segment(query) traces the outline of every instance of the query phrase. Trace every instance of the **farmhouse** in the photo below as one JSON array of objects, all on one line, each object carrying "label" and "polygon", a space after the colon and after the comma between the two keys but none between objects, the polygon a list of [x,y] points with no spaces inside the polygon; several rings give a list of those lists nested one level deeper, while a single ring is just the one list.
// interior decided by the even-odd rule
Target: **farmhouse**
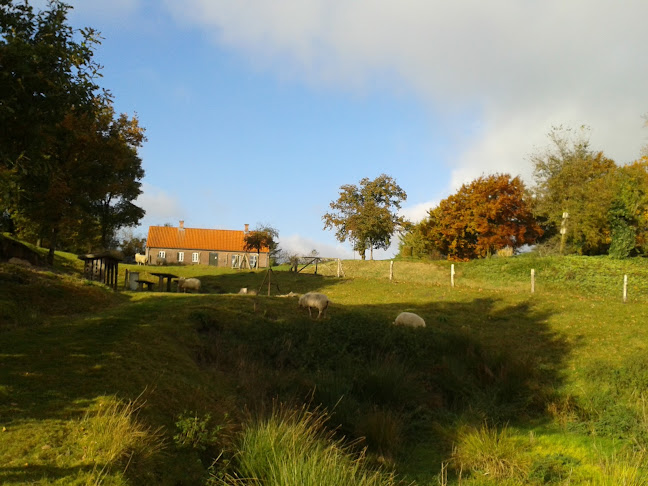
[{"label": "farmhouse", "polygon": [[259,268],[268,266],[269,258],[269,248],[262,248],[259,254],[255,251],[246,251],[244,237],[249,231],[249,225],[245,224],[245,230],[227,230],[188,228],[184,228],[184,221],[179,221],[179,227],[161,226],[150,226],[147,239],[146,252],[147,262],[154,265],[164,262],[168,264],[199,264],[223,267],[242,268]]}]

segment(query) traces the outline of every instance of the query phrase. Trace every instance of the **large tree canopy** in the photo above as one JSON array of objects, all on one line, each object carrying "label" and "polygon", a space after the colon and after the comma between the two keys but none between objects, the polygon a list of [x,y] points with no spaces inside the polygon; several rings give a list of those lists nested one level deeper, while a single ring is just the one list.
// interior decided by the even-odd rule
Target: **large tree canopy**
[{"label": "large tree canopy", "polygon": [[19,233],[46,241],[51,249],[48,260],[52,263],[54,250],[63,241],[69,249],[108,247],[119,227],[136,225],[145,212],[132,203],[141,192],[139,181],[144,175],[137,152],[144,140],[143,131],[136,118],[129,119],[126,115],[115,116],[110,97],[94,82],[99,75],[99,66],[93,61],[93,48],[98,44],[98,34],[91,29],[74,30],[67,23],[68,5],[55,0],[44,10],[37,12],[28,3],[4,2],[0,5],[0,126],[4,127],[0,132],[0,199]]},{"label": "large tree canopy", "polygon": [[[532,190],[534,198],[534,211],[547,232],[547,237],[562,238],[568,251],[584,254],[602,254],[607,252],[611,241],[611,232],[609,212],[618,186],[618,168],[613,160],[605,157],[602,152],[595,152],[590,149],[587,129],[583,127],[578,132],[560,127],[552,130],[549,134],[550,144],[548,148],[534,155],[531,159],[534,166],[534,176],[536,184]],[[562,226],[564,235],[557,234]]]},{"label": "large tree canopy", "polygon": [[362,258],[365,259],[365,251],[369,249],[373,260],[373,249],[387,249],[390,245],[392,235],[406,224],[405,219],[397,214],[397,210],[401,208],[401,202],[407,199],[406,193],[396,182],[392,177],[382,174],[375,179],[363,178],[360,182],[359,187],[355,185],[341,185],[339,199],[330,203],[332,211],[323,215],[324,229],[331,229],[336,228],[336,236],[339,241],[343,242],[348,239],[352,242],[354,250],[359,252]]},{"label": "large tree canopy", "polygon": [[505,247],[517,248],[523,245],[534,243],[542,233],[542,229],[537,224],[526,201],[524,184],[518,177],[514,178],[507,174],[499,174],[479,178],[469,184],[462,186],[457,193],[441,201],[438,207],[430,210],[428,218],[421,223],[419,231],[431,250],[435,250],[453,260],[463,260],[489,256],[496,251]]}]

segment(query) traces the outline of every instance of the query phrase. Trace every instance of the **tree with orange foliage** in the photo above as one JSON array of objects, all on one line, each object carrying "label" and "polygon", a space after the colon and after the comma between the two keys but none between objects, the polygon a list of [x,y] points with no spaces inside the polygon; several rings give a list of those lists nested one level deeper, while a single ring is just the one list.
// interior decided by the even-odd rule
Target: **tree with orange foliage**
[{"label": "tree with orange foliage", "polygon": [[514,249],[526,244],[532,244],[542,235],[543,231],[535,220],[526,201],[524,184],[519,177],[512,178],[507,174],[497,174],[478,178],[469,184],[464,184],[457,193],[445,199],[435,208],[429,211],[429,217],[421,223],[421,231],[430,248],[438,250],[450,259],[458,261],[490,256],[496,251],[508,246]]}]

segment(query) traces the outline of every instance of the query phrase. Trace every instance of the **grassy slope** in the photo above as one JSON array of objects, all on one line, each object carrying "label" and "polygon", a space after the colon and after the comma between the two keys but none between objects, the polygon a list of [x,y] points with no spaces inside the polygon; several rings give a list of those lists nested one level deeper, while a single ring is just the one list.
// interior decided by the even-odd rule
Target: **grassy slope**
[{"label": "grassy slope", "polygon": [[[420,484],[434,484],[442,462],[450,458],[453,444],[468,448],[484,421],[495,426],[509,423],[507,442],[517,441],[526,481],[584,481],[601,476],[606,464],[601,456],[628,442],[640,449],[646,446],[646,420],[642,415],[646,330],[640,325],[647,309],[642,285],[630,283],[631,302],[622,304],[617,290],[619,274],[645,275],[646,263],[574,258],[551,260],[527,257],[457,264],[457,288],[448,288],[449,264],[395,263],[395,281],[388,282],[389,262],[344,262],[345,275],[354,279],[273,272],[281,291],[325,290],[334,303],[325,322],[313,323],[295,309],[296,300],[213,294],[260,287],[264,273],[216,271],[202,267],[176,267],[168,270],[179,275],[200,276],[209,295],[172,295],[152,293],[114,293],[68,274],[25,270],[0,265],[0,465],[2,484],[91,482],[99,479],[105,484],[139,483],[196,484],[218,451],[182,448],[173,440],[179,415],[186,410],[221,421],[232,436],[248,416],[242,411],[263,409],[274,398],[308,397],[334,409],[331,420],[348,436],[365,436],[373,455]],[[117,399],[142,405],[131,421],[150,427],[142,444],[164,444],[163,452],[134,455],[135,446],[114,458],[89,446],[86,439],[102,406]],[[401,309],[424,315],[429,327],[422,331],[394,330],[387,325]],[[530,268],[538,269],[537,294],[529,295],[527,278]],[[474,471],[472,482],[486,481],[479,473],[485,466],[463,464]],[[76,267],[73,257],[58,255],[68,271]],[[335,274],[337,265],[321,266],[318,273]],[[225,437],[217,448],[227,447]]]}]

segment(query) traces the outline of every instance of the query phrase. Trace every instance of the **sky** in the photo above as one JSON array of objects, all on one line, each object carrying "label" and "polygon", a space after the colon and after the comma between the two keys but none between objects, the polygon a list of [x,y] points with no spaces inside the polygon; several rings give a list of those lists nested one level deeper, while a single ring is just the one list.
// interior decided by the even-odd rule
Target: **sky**
[{"label": "sky", "polygon": [[[145,237],[149,226],[184,221],[185,227],[233,229],[269,224],[278,230],[280,247],[290,253],[307,254],[316,249],[324,257],[354,258],[350,242],[338,243],[334,231],[323,229],[322,217],[339,196],[340,186],[385,174],[392,176],[408,195],[401,213],[414,222],[463,185],[482,175],[508,173],[532,183],[531,155],[547,148],[547,135],[553,126],[590,127],[591,146],[622,165],[637,159],[648,138],[644,117],[648,112],[648,3],[644,0],[460,0],[455,2],[427,0],[68,0],[72,27],[94,27],[103,35],[94,57],[103,67],[100,85],[113,93],[116,111],[138,116],[148,138],[140,153],[146,173],[138,203],[147,213],[135,233]],[[390,258],[398,251],[395,243],[388,251],[373,252],[375,258]]]}]

